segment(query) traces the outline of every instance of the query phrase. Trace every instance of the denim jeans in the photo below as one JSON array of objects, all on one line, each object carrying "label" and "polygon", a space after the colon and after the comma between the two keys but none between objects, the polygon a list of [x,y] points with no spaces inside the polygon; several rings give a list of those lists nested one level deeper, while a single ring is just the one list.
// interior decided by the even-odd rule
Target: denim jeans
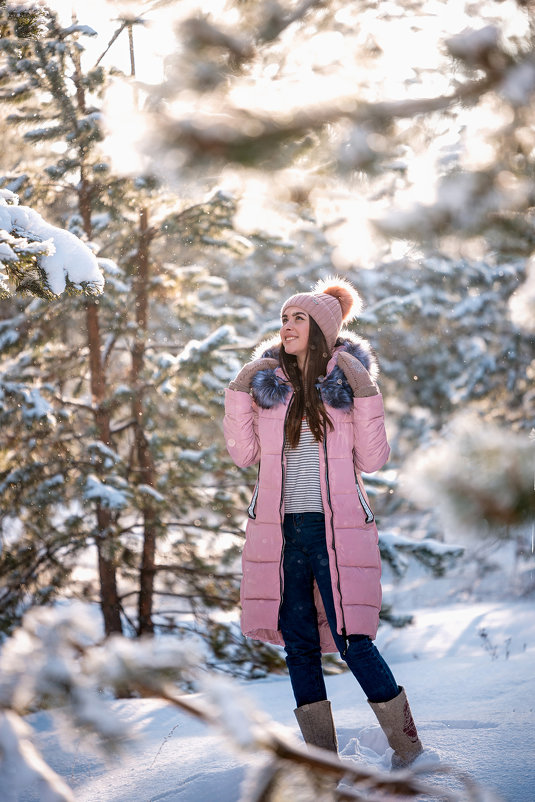
[{"label": "denim jeans", "polygon": [[369,700],[373,702],[389,701],[399,694],[399,688],[390,669],[368,635],[351,634],[346,641],[336,630],[336,617],[326,542],[324,514],[314,512],[285,514],[284,521],[284,591],[280,614],[280,628],[285,641],[286,661],[297,706],[327,699],[321,661],[321,652],[316,609],[313,596],[314,578],[318,585],[329,625],[338,649]]}]

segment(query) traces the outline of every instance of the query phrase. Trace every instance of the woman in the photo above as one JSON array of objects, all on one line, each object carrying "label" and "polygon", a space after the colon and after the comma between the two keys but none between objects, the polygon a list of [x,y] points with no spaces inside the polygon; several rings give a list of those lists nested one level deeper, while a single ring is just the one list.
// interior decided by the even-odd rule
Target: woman
[{"label": "woman", "polygon": [[305,742],[337,752],[337,739],[321,667],[321,653],[339,651],[364,691],[393,750],[392,767],[408,766],[422,750],[406,696],[371,640],[376,636],[381,602],[380,569],[377,528],[359,472],[379,470],[389,457],[382,400],[375,381],[378,370],[368,344],[348,331],[339,336],[343,320],[352,319],[361,309],[360,299],[352,285],[340,278],[318,283],[312,292],[295,294],[282,305],[280,338],[262,347],[261,355],[241,369],[226,391],[224,429],[228,451],[239,468],[259,463],[258,479],[248,511],[241,592],[243,632],[246,636],[284,646],[296,707],[295,714]]}]

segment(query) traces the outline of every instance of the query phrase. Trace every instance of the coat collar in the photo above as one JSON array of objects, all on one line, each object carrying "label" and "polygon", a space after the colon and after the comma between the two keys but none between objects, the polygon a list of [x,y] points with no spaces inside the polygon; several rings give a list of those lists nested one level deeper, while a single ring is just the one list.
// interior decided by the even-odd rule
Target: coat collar
[{"label": "coat collar", "polygon": [[[353,394],[344,373],[337,364],[337,356],[339,352],[345,351],[358,359],[370,373],[374,380],[378,374],[378,365],[369,342],[351,332],[343,331],[338,338],[331,358],[327,366],[327,372],[324,379],[319,378],[317,386],[323,401],[326,405],[339,409],[350,409],[353,404]],[[267,409],[288,401],[292,388],[281,367],[258,371],[252,380],[252,391],[253,397],[258,406]],[[281,345],[279,336],[260,344],[255,350],[253,358],[267,357],[279,359]]]}]

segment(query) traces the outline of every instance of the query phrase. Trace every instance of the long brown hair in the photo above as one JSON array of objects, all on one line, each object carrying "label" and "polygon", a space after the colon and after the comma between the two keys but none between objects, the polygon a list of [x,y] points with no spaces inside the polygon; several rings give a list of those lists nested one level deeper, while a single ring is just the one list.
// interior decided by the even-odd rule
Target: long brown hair
[{"label": "long brown hair", "polygon": [[280,361],[283,369],[293,385],[294,393],[286,420],[285,435],[287,441],[292,448],[297,447],[300,438],[302,419],[306,416],[311,431],[316,441],[321,442],[324,438],[326,427],[333,431],[333,425],[326,410],[316,385],[319,377],[325,375],[327,366],[330,356],[324,335],[314,320],[310,317],[310,324],[307,357],[304,374],[300,370],[297,361],[297,357],[286,353],[283,344],[280,350]]}]

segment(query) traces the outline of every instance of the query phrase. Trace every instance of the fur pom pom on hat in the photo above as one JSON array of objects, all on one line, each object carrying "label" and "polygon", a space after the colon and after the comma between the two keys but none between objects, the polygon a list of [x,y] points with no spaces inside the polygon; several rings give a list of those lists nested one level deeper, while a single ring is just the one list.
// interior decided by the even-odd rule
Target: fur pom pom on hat
[{"label": "fur pom pom on hat", "polygon": [[287,307],[296,306],[307,312],[310,316],[317,323],[325,337],[329,351],[333,350],[337,338],[343,322],[353,319],[362,310],[362,301],[355,288],[345,279],[337,277],[331,277],[317,282],[312,291],[308,293],[299,293],[289,298],[284,304],[281,311],[281,316]]}]

